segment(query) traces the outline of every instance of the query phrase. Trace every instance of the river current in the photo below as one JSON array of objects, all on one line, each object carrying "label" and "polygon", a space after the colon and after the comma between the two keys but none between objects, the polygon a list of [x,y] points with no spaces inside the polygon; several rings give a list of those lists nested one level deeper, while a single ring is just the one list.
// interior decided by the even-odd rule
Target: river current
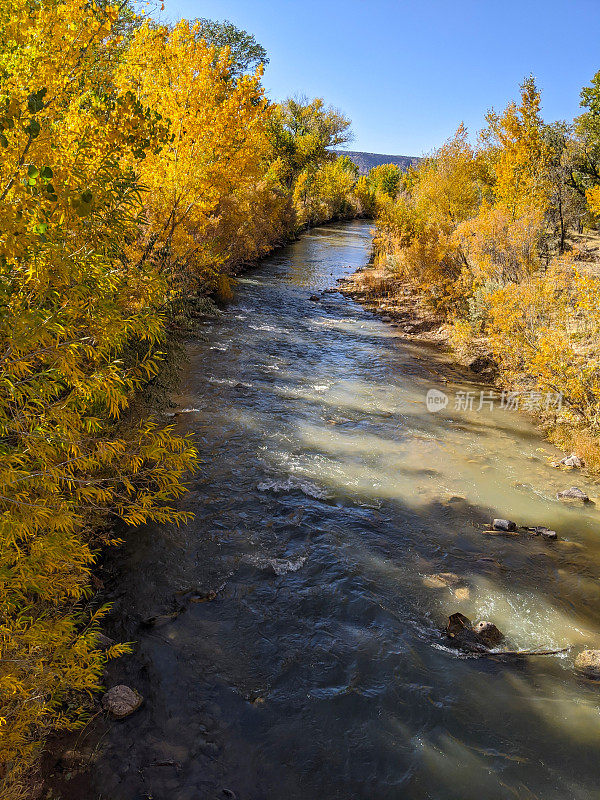
[{"label": "river current", "polygon": [[[189,347],[177,406],[176,429],[194,434],[203,460],[181,505],[196,514],[187,526],[147,526],[128,533],[108,589],[115,602],[108,632],[122,640],[135,640],[134,653],[111,666],[108,684],[127,683],[145,696],[143,707],[124,721],[96,724],[94,755],[81,790],[74,781],[69,798],[119,800],[400,800],[592,799],[600,797],[600,696],[598,686],[576,677],[572,660],[580,648],[600,646],[599,507],[566,508],[555,499],[556,491],[576,484],[593,496],[596,489],[576,473],[566,474],[549,466],[557,456],[523,414],[480,399],[486,388],[469,381],[439,349],[403,340],[396,330],[359,305],[335,293],[320,293],[368,262],[371,246],[370,223],[359,221],[315,228],[240,278],[235,299],[222,314],[204,320]],[[513,648],[574,646],[567,654],[512,661],[465,657],[448,647],[440,631],[453,611],[497,624]],[[524,525],[545,525],[558,531],[555,543],[531,536],[488,536],[482,531],[493,517],[509,517]],[[435,414],[427,410],[424,397],[431,387],[448,394],[448,406]],[[430,577],[440,572],[456,574],[461,581],[448,588]],[[472,392],[473,406],[457,408],[458,392]]]}]

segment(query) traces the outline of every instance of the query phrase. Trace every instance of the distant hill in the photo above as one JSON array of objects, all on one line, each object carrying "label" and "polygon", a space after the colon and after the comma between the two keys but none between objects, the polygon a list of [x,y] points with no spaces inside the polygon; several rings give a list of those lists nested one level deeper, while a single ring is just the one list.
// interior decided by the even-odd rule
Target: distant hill
[{"label": "distant hill", "polygon": [[346,155],[358,166],[360,175],[367,174],[372,167],[384,164],[397,164],[402,170],[406,170],[412,164],[416,164],[421,160],[417,157],[362,152],[356,151],[339,150],[335,151],[338,155]]}]

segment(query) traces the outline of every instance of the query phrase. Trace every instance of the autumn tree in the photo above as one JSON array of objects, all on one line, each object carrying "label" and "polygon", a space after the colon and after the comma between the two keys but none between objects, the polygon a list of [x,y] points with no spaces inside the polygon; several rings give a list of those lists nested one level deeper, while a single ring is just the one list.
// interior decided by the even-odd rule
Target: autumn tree
[{"label": "autumn tree", "polygon": [[572,127],[562,120],[548,125],[544,126],[544,137],[548,152],[548,177],[550,189],[547,219],[551,227],[552,237],[556,240],[559,253],[564,253],[568,231],[580,227],[586,212],[584,199],[573,185],[572,176],[574,165],[574,141]]},{"label": "autumn tree", "polygon": [[600,183],[600,70],[594,76],[590,85],[583,88],[580,97],[580,106],[585,109],[580,116],[575,119],[574,126],[576,137],[576,142],[573,148],[573,165],[571,171],[571,184],[583,196],[587,190]]},{"label": "autumn tree", "polygon": [[346,156],[339,156],[335,161],[327,161],[315,170],[302,170],[296,182],[293,197],[300,222],[306,222],[310,224],[317,224],[328,220],[356,216],[359,210],[354,193],[358,172],[356,165]]},{"label": "autumn tree", "polygon": [[522,83],[520,103],[511,102],[501,115],[491,110],[487,116],[488,128],[483,132],[482,137],[487,146],[491,148],[493,168],[495,174],[494,191],[496,205],[505,207],[514,218],[535,208],[544,213],[547,207],[550,190],[548,175],[549,151],[543,133],[543,123],[540,113],[540,95],[532,76]]},{"label": "autumn tree", "polygon": [[214,47],[217,53],[227,47],[228,52],[228,71],[231,78],[236,79],[246,74],[253,74],[259,66],[265,67],[269,62],[266,50],[258,43],[253,35],[238,28],[229,21],[218,21],[202,18],[197,20],[195,31],[198,38],[203,39],[210,47]]},{"label": "autumn tree", "polygon": [[3,797],[9,797],[40,746],[48,727],[68,728],[83,722],[86,696],[98,689],[105,659],[124,650],[118,645],[106,654],[96,646],[99,613],[91,617],[85,606],[94,549],[111,538],[106,519],[119,519],[132,526],[149,519],[177,521],[186,518],[170,504],[182,492],[181,475],[195,462],[192,446],[146,415],[126,417],[132,399],[160,370],[169,295],[169,284],[148,261],[128,269],[127,250],[137,234],[142,203],[134,167],[143,156],[160,148],[167,134],[162,120],[131,93],[114,88],[110,80],[121,51],[120,7],[51,0],[32,6],[22,0],[10,0],[0,8],[0,261],[0,436],[3,457],[0,472],[0,756]]},{"label": "autumn tree", "polygon": [[202,38],[203,23],[182,21],[173,28],[146,23],[137,30],[115,80],[121,91],[132,91],[137,99],[169,121],[169,138],[135,167],[139,180],[148,190],[144,196],[145,233],[140,248],[140,260],[158,259],[167,271],[186,275],[198,284],[215,282],[231,253],[220,248],[213,229],[215,218],[235,207],[230,198],[265,176],[268,144],[265,133],[266,120],[272,112],[264,99],[260,81],[260,68],[252,75],[241,74],[233,81],[228,48],[217,50]]},{"label": "autumn tree", "polygon": [[337,109],[325,106],[323,99],[317,98],[311,101],[291,98],[276,107],[268,127],[269,140],[273,151],[274,167],[285,185],[290,189],[303,171],[315,172],[320,165],[335,158],[332,150],[351,140],[350,121]]}]

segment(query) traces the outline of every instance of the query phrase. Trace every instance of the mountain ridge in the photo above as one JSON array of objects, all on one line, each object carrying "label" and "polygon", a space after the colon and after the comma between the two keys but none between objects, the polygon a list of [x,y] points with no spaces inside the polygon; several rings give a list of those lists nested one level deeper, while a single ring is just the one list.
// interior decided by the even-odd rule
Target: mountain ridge
[{"label": "mountain ridge", "polygon": [[394,155],[388,154],[372,153],[363,151],[335,150],[336,155],[344,155],[349,157],[357,166],[361,175],[365,175],[375,166],[383,164],[395,164],[403,170],[405,170],[412,165],[418,163],[421,159],[415,156]]}]

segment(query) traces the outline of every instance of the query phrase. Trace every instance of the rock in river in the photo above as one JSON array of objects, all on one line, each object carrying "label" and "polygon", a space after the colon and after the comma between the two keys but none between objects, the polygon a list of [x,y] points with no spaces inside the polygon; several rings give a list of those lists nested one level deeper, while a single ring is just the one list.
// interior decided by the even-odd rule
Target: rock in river
[{"label": "rock in river", "polygon": [[516,531],[517,527],[516,523],[510,520],[502,519],[494,519],[492,525],[493,530],[510,531]]},{"label": "rock in river", "polygon": [[493,648],[503,641],[504,636],[493,623],[486,621],[481,621],[474,625],[467,617],[460,613],[455,613],[449,616],[446,634],[456,647],[468,651],[481,651],[485,648]]},{"label": "rock in river", "polygon": [[503,641],[504,636],[500,630],[492,623],[488,621],[481,621],[472,627],[476,635],[483,644],[488,647],[495,647]]},{"label": "rock in river", "polygon": [[544,526],[536,526],[532,527],[528,527],[525,529],[534,535],[539,535],[546,539],[557,539],[557,535],[556,531],[550,529]]},{"label": "rock in river", "polygon": [[580,469],[584,467],[584,462],[580,457],[575,454],[571,454],[571,455],[564,458],[559,461],[555,466],[563,466],[575,469]]},{"label": "rock in river", "polygon": [[578,654],[575,661],[575,668],[587,677],[596,679],[600,679],[600,650],[585,650]]},{"label": "rock in river", "polygon": [[586,503],[590,501],[590,497],[577,487],[571,487],[571,488],[561,491],[557,493],[557,499],[564,501],[580,501]]},{"label": "rock in river", "polygon": [[423,583],[427,588],[450,588],[460,584],[464,581],[457,575],[450,572],[442,572],[424,576]]},{"label": "rock in river", "polygon": [[117,718],[123,718],[130,715],[139,708],[143,701],[143,697],[135,690],[125,685],[117,685],[108,690],[105,694],[102,700],[102,704],[105,709]]}]

